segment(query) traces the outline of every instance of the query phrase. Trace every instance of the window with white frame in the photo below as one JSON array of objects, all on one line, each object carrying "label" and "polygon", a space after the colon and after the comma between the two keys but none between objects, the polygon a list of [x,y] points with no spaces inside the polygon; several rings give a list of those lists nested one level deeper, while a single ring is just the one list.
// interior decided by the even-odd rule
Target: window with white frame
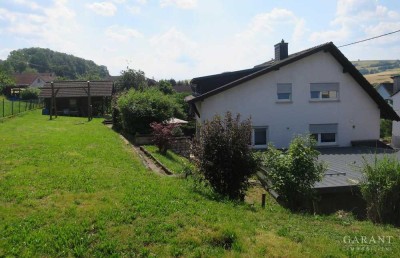
[{"label": "window with white frame", "polygon": [[339,98],[339,83],[311,83],[310,86],[310,96],[311,100],[338,100]]},{"label": "window with white frame", "polygon": [[337,144],[338,124],[310,124],[309,127],[309,131],[311,135],[312,139],[313,138],[317,141],[317,145],[321,146],[328,145],[335,145]]},{"label": "window with white frame", "polygon": [[256,148],[265,148],[267,147],[268,137],[268,127],[254,127],[252,131],[252,140],[251,142],[253,147]]},{"label": "window with white frame", "polygon": [[277,100],[280,101],[291,101],[292,99],[292,84],[290,83],[278,83],[277,86]]}]

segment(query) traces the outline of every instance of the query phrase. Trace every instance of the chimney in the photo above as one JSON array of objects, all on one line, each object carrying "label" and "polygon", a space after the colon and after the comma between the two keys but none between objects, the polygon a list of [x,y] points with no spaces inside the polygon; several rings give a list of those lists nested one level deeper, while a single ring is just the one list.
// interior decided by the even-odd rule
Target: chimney
[{"label": "chimney", "polygon": [[288,57],[288,43],[284,42],[283,38],[282,41],[274,46],[275,48],[275,61],[279,61],[284,59]]},{"label": "chimney", "polygon": [[391,77],[393,80],[393,94],[398,93],[396,92],[400,91],[400,75],[398,75]]}]

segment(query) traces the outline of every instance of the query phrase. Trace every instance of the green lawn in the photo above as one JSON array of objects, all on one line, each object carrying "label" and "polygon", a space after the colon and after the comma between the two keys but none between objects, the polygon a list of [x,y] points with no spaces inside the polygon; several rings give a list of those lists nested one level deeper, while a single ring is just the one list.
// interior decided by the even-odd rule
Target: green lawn
[{"label": "green lawn", "polygon": [[148,146],[143,146],[149,153],[170,170],[175,173],[180,174],[184,172],[185,168],[189,167],[193,167],[193,165],[185,158],[176,154],[170,150],[168,150],[166,155],[163,155],[159,152],[157,147],[153,145],[146,145]]},{"label": "green lawn", "polygon": [[33,109],[38,107],[38,104],[32,103],[28,101],[13,101],[7,100],[4,96],[0,96],[0,118],[15,115],[24,112],[28,110]]},{"label": "green lawn", "polygon": [[[0,123],[0,256],[37,257],[95,256],[102,257],[163,256],[205,257],[226,256],[341,257],[350,255],[375,257],[379,256],[394,257],[400,253],[400,230],[387,226],[375,226],[368,222],[358,222],[347,216],[320,216],[292,214],[279,206],[269,197],[265,211],[259,207],[262,190],[257,188],[251,190],[244,204],[220,200],[204,189],[195,188],[193,182],[182,179],[160,176],[146,169],[133,151],[120,138],[117,134],[102,124],[99,118],[87,123],[86,118],[59,117],[51,122],[47,116],[41,116],[39,111],[33,111]],[[377,243],[372,251],[351,251],[343,241],[345,236],[363,237],[393,236],[391,243],[387,246]]]}]

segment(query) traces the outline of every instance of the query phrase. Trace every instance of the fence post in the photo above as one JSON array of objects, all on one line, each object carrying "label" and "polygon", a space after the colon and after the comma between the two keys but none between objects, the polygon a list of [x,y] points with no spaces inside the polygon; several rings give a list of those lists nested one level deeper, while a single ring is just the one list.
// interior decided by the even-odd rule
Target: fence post
[{"label": "fence post", "polygon": [[12,114],[10,115],[14,115],[14,103],[13,105],[14,101],[11,101],[11,112]]},{"label": "fence post", "polygon": [[266,199],[266,195],[264,192],[262,195],[262,201],[261,205],[264,210],[265,207]]},{"label": "fence post", "polygon": [[27,101],[25,101],[25,112],[27,109]]},{"label": "fence post", "polygon": [[5,101],[3,98],[2,105],[3,109],[2,110],[2,114],[4,118],[5,116]]},{"label": "fence post", "polygon": [[18,113],[21,113],[21,100],[19,100],[18,103],[19,109]]}]

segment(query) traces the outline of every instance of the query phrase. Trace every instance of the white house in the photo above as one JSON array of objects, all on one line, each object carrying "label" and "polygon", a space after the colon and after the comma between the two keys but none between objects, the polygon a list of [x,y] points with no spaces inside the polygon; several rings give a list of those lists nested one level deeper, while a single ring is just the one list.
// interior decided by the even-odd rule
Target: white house
[{"label": "white house", "polygon": [[210,119],[217,114],[223,115],[225,112],[240,113],[243,118],[251,117],[253,127],[252,144],[254,148],[265,148],[269,142],[280,148],[287,147],[294,135],[310,133],[316,138],[320,146],[338,146],[342,147],[351,146],[353,141],[378,140],[380,131],[380,117],[398,121],[400,118],[396,113],[340,51],[333,43],[326,43],[288,56],[288,44],[282,41],[275,46],[275,59],[249,69],[195,78],[191,81],[193,93],[193,97],[187,100],[195,110],[198,121],[203,122]]},{"label": "white house", "polygon": [[[400,87],[400,76],[394,76],[393,78],[392,76],[393,82],[393,91],[394,95],[391,96],[393,103],[393,108],[399,115],[400,113],[400,93],[399,95]],[[396,148],[400,148],[400,122],[393,122],[392,127],[392,146]]]}]

